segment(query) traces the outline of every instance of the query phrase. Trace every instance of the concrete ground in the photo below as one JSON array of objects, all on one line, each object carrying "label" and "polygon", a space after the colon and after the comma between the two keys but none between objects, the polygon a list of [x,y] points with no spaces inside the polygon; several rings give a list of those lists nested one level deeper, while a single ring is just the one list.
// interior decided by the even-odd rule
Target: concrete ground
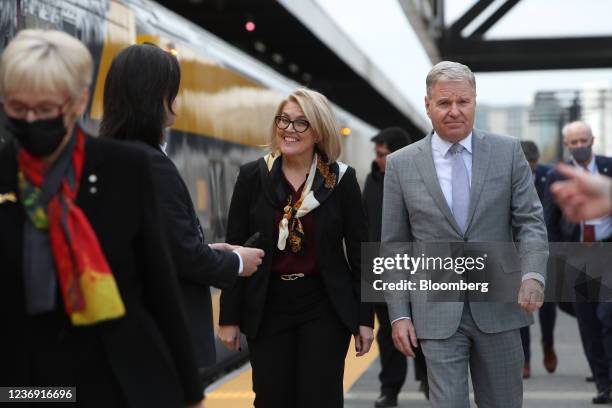
[{"label": "concrete ground", "polygon": [[[542,364],[542,349],[540,345],[540,331],[538,322],[531,327],[532,352],[531,365],[532,377],[524,381],[524,408],[571,408],[594,407],[591,403],[591,399],[595,394],[594,384],[585,382],[585,377],[591,374],[583,352],[575,319],[558,310],[555,332],[555,347],[559,360],[557,371],[553,374],[547,373]],[[380,368],[377,358],[358,380],[352,386],[345,395],[345,408],[358,408],[373,407],[373,401],[378,397],[379,385],[377,376]],[[431,406],[418,391],[418,383],[414,381],[413,363],[410,361],[408,377],[399,397],[399,407],[405,407],[418,408]]]}]

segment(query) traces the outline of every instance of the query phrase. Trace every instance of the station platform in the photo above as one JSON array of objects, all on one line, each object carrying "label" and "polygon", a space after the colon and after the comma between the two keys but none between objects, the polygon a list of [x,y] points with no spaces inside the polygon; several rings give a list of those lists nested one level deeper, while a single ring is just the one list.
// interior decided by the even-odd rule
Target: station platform
[{"label": "station platform", "polygon": [[[585,381],[590,372],[582,347],[575,319],[558,309],[555,331],[555,348],[559,361],[556,372],[552,374],[547,373],[542,364],[542,348],[540,344],[540,332],[538,322],[531,327],[531,378],[524,380],[524,408],[572,408],[593,407],[591,399],[595,394],[595,386]],[[345,395],[345,408],[371,408],[379,393],[378,373],[380,369],[376,341],[367,356],[355,359],[353,351],[347,357],[344,383]],[[240,408],[253,407],[253,396],[250,370],[249,364],[214,383],[207,389],[206,408]],[[424,408],[432,406],[418,390],[419,383],[414,380],[413,362],[409,362],[409,370],[406,382],[399,396],[399,407],[408,408]],[[472,406],[476,407],[471,394]],[[354,350],[353,343],[349,350]]]}]

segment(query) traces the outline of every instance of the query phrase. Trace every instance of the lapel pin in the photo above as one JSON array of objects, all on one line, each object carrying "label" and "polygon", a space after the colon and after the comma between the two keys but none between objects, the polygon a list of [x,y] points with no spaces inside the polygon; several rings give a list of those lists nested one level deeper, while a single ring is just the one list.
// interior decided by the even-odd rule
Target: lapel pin
[{"label": "lapel pin", "polygon": [[4,203],[5,202],[11,202],[16,203],[17,201],[17,197],[15,193],[11,192],[3,194],[0,194],[0,204]]}]

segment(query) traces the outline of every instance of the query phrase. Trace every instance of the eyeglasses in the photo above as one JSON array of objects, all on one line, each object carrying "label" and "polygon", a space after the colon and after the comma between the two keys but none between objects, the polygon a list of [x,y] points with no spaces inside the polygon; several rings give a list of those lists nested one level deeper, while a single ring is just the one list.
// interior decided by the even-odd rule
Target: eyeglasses
[{"label": "eyeglasses", "polygon": [[32,107],[17,101],[0,101],[0,103],[8,116],[18,119],[25,119],[30,111],[33,112],[37,119],[50,119],[55,118],[62,114],[65,107],[69,100],[68,98],[61,104],[49,103],[45,103]]},{"label": "eyeglasses", "polygon": [[301,119],[297,119],[293,121],[288,118],[280,115],[275,117],[274,121],[277,127],[278,128],[283,130],[288,129],[290,125],[293,125],[293,128],[296,132],[301,133],[305,132],[310,126],[310,124],[307,120]]}]

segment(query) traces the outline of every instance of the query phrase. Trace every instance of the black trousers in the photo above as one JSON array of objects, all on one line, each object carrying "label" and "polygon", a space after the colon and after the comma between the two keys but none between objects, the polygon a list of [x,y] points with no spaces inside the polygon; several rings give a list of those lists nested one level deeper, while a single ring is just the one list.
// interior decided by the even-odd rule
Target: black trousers
[{"label": "black trousers", "polygon": [[[379,347],[381,367],[379,378],[381,385],[381,394],[390,395],[397,395],[400,391],[405,381],[407,373],[407,358],[400,351],[395,348],[392,338],[392,329],[386,304],[378,302],[375,306],[375,311],[380,325],[376,337]],[[416,355],[414,360],[415,364],[415,379],[418,381],[427,381],[427,371],[424,356],[420,347],[414,350]]]},{"label": "black trousers", "polygon": [[600,391],[608,388],[612,383],[612,302],[575,302],[574,307],[585,354],[593,374],[597,388]]},{"label": "black trousers", "polygon": [[255,408],[343,408],[343,386],[344,364],[350,340],[351,333],[338,317],[330,302],[319,277],[306,277],[292,281],[283,281],[274,275],[271,279],[263,321],[255,338],[249,338],[248,343],[253,374],[253,388],[256,395]]},{"label": "black trousers", "polygon": [[[552,347],[554,343],[554,329],[556,321],[556,302],[545,302],[538,312],[542,336],[541,340],[543,345]],[[530,327],[527,326],[520,329],[521,338],[524,352],[525,362],[530,363]]]}]

